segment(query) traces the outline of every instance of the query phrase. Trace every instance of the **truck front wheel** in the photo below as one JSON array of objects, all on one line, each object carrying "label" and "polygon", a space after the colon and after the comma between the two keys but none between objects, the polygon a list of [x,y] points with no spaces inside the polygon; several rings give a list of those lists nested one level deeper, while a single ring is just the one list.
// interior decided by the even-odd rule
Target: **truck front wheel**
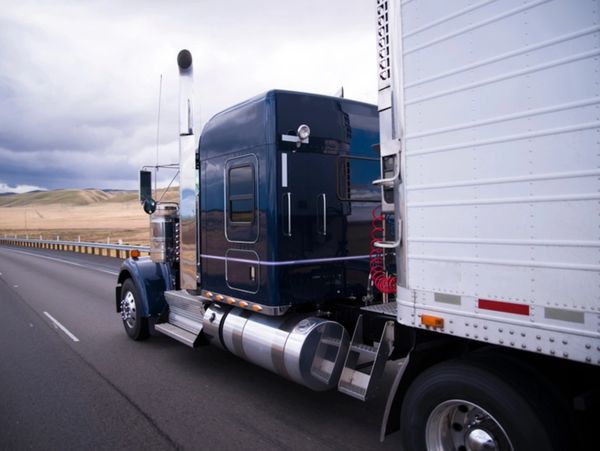
[{"label": "truck front wheel", "polygon": [[426,370],[413,381],[406,394],[401,410],[401,437],[403,449],[414,451],[455,451],[487,450],[506,451],[539,450],[563,450],[565,424],[560,422],[554,405],[549,404],[551,397],[536,382],[517,372],[504,372],[505,366],[493,368],[477,361],[453,360],[436,365]]},{"label": "truck front wheel", "polygon": [[129,337],[136,341],[144,339],[148,337],[148,322],[147,318],[142,317],[141,313],[140,302],[136,287],[131,278],[127,278],[122,285],[120,306],[121,310],[121,317],[126,331]]}]

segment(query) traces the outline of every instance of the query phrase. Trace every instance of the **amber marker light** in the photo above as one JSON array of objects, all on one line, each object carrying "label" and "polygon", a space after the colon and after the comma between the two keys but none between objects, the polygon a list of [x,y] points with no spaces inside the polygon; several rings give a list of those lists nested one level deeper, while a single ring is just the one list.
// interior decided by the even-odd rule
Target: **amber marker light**
[{"label": "amber marker light", "polygon": [[231,305],[231,304],[235,304],[236,300],[234,298],[228,297],[230,298],[227,298],[226,302]]},{"label": "amber marker light", "polygon": [[213,297],[213,293],[208,291],[204,292],[204,295],[207,297],[211,298]]},{"label": "amber marker light", "polygon": [[421,324],[422,324],[429,327],[439,328],[443,328],[444,326],[444,319],[441,317],[434,316],[430,315],[421,315]]},{"label": "amber marker light", "polygon": [[223,295],[217,295],[215,298],[215,300],[220,301],[221,301],[225,298],[224,297]]},{"label": "amber marker light", "polygon": [[139,250],[135,249],[132,249],[130,253],[131,258],[135,259],[139,258],[141,254]]},{"label": "amber marker light", "polygon": [[262,311],[262,307],[260,305],[256,305],[256,304],[251,307],[251,308],[253,311],[258,312]]},{"label": "amber marker light", "polygon": [[248,302],[244,301],[240,301],[239,304],[239,306],[244,308],[248,306]]}]

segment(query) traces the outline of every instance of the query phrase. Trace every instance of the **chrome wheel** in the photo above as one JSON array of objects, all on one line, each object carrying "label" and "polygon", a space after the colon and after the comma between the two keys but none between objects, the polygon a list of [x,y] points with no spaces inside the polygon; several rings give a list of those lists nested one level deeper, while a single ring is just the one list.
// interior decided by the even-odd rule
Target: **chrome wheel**
[{"label": "chrome wheel", "polygon": [[427,449],[433,451],[447,451],[451,450],[462,451],[512,451],[513,447],[505,431],[496,419],[484,409],[470,402],[462,400],[448,400],[438,405],[431,413],[426,424],[426,441]]},{"label": "chrome wheel", "polygon": [[136,317],[136,307],[134,295],[130,290],[125,295],[121,301],[121,317],[124,322],[128,327],[132,329],[135,327]]}]

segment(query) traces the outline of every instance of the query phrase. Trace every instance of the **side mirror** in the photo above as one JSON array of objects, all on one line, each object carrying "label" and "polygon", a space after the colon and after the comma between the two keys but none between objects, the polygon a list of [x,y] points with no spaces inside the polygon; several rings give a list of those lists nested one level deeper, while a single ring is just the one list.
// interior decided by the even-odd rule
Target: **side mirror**
[{"label": "side mirror", "polygon": [[156,205],[157,207],[156,201],[150,197],[151,198],[148,198],[144,201],[143,206],[144,212],[148,214],[149,215],[153,214],[156,210]]},{"label": "side mirror", "polygon": [[152,214],[156,209],[156,203],[152,197],[152,173],[149,171],[141,170],[139,174],[140,187],[139,190],[139,200],[143,205],[144,211],[148,214]]}]

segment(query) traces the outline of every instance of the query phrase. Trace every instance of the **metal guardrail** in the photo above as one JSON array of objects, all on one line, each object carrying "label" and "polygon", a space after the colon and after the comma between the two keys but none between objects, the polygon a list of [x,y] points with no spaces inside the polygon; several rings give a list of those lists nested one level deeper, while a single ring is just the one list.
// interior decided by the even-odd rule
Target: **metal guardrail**
[{"label": "metal guardrail", "polygon": [[142,246],[118,244],[90,242],[55,240],[37,240],[25,238],[20,238],[0,237],[0,244],[12,245],[16,246],[38,248],[76,252],[97,255],[102,255],[119,258],[128,258],[132,250],[138,250],[140,253],[148,255],[150,250],[149,246]]}]

